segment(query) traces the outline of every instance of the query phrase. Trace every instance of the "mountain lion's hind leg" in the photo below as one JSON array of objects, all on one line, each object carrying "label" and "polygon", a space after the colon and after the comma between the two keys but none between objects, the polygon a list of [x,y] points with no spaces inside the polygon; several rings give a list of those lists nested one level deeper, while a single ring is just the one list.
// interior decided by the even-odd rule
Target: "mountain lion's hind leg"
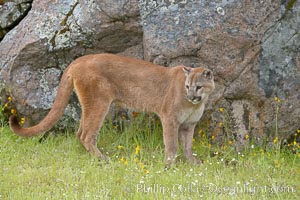
[{"label": "mountain lion's hind leg", "polygon": [[78,136],[80,141],[89,153],[96,156],[100,159],[107,159],[100,151],[97,147],[97,136],[102,125],[106,115],[109,109],[110,103],[110,101],[104,98],[97,97],[97,101],[93,102],[88,102],[88,106],[86,103],[82,108],[82,116],[81,123],[80,127],[78,131]]}]

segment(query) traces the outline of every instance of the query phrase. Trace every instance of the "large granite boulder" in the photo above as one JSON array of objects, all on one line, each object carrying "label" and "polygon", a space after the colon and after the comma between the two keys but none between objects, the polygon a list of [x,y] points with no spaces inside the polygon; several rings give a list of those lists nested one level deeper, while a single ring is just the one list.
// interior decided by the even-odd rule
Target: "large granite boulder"
[{"label": "large granite boulder", "polygon": [[[139,48],[134,48],[142,43],[142,30],[138,22],[139,13],[137,1],[120,0],[111,5],[111,1],[87,1],[65,0],[63,1],[34,1],[31,9],[26,18],[21,23],[8,33],[0,44],[0,54],[1,78],[5,83],[7,90],[13,98],[17,110],[20,115],[25,115],[28,123],[39,121],[51,107],[55,96],[58,83],[63,70],[71,61],[80,56],[87,54],[103,52],[109,52],[113,53],[128,52],[128,49],[137,49],[128,53],[134,56],[143,55]],[[67,111],[72,117],[79,118],[75,105],[68,107]]]},{"label": "large granite boulder", "polygon": [[[230,132],[242,143],[250,135],[259,139],[265,134],[273,135],[278,132],[280,136],[285,137],[299,129],[300,113],[299,93],[300,85],[300,55],[299,51],[300,9],[300,2],[292,0],[282,1],[257,1],[245,0],[237,1],[231,0],[221,1],[161,0],[120,0],[112,2],[107,0],[84,1],[80,0],[65,0],[61,1],[33,1],[32,7],[29,13],[13,30],[8,33],[0,44],[0,56],[1,78],[5,84],[6,90],[10,92],[13,97],[18,112],[34,122],[38,121],[51,107],[62,70],[73,60],[77,57],[85,54],[105,52],[117,53],[140,58],[159,64],[171,67],[180,64],[195,66],[205,66],[213,70],[216,78],[217,87],[202,122],[203,127],[213,134],[220,135]],[[75,118],[76,103],[68,108],[70,115]],[[219,112],[219,108],[223,108],[223,112]],[[226,128],[219,123],[226,124]]]}]

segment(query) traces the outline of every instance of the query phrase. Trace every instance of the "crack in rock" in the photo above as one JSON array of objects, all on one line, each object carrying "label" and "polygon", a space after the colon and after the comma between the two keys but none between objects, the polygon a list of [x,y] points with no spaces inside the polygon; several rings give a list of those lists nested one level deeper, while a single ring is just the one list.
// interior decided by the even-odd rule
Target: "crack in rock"
[{"label": "crack in rock", "polygon": [[[71,31],[70,25],[71,23],[68,24],[68,21],[71,16],[72,16],[74,11],[79,3],[78,0],[71,8],[65,16],[60,23],[61,26],[63,26],[63,28],[59,30],[56,30],[53,36],[49,41],[52,46],[52,50],[56,49],[57,47],[57,36],[60,35],[64,34]],[[77,22],[75,22],[76,26],[78,26],[80,30],[81,32],[82,30],[80,26],[79,26]],[[75,19],[74,21],[76,21]]]}]

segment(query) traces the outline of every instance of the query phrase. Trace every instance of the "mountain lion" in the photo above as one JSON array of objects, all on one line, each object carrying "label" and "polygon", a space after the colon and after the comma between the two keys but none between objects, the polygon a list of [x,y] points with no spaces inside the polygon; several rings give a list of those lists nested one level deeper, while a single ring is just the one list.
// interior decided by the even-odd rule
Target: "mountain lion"
[{"label": "mountain lion", "polygon": [[212,71],[204,68],[193,68],[181,66],[167,68],[144,61],[111,54],[97,54],[93,55],[89,55],[78,58],[67,67],[61,79],[53,106],[45,118],[38,124],[32,127],[26,128],[21,127],[16,116],[10,116],[10,126],[12,131],[19,135],[28,137],[37,135],[47,131],[52,128],[63,114],[74,88],[82,108],[82,115],[79,129],[77,134],[80,141],[88,152],[102,159],[106,157],[97,149],[97,135],[111,104],[114,103],[141,111],[152,112],[156,113],[160,117],[163,128],[163,137],[165,148],[166,165],[169,166],[174,162],[178,148],[178,137],[180,137],[184,152],[188,161],[192,162],[196,162],[192,152],[192,141],[195,127],[202,115],[209,96],[215,88]]}]

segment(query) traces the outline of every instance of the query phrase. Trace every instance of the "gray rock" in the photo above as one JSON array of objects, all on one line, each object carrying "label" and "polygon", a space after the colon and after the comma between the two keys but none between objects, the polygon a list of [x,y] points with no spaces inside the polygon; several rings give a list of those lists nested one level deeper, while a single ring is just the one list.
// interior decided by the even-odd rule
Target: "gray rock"
[{"label": "gray rock", "polygon": [[138,22],[139,16],[137,1],[119,1],[115,4],[107,3],[110,1],[87,1],[65,0],[60,2],[46,1],[34,1],[30,12],[21,22],[18,26],[8,33],[0,44],[0,54],[1,78],[7,86],[7,90],[13,98],[20,115],[26,115],[28,123],[36,123],[50,109],[56,94],[56,88],[63,70],[72,61],[76,58],[85,54],[105,52],[117,53],[125,51],[131,47],[141,44],[142,40],[142,30]]},{"label": "gray rock", "polygon": [[32,0],[12,0],[10,1],[6,1],[0,2],[0,41],[1,41],[5,34],[15,26],[26,16],[29,11],[31,7]]}]

